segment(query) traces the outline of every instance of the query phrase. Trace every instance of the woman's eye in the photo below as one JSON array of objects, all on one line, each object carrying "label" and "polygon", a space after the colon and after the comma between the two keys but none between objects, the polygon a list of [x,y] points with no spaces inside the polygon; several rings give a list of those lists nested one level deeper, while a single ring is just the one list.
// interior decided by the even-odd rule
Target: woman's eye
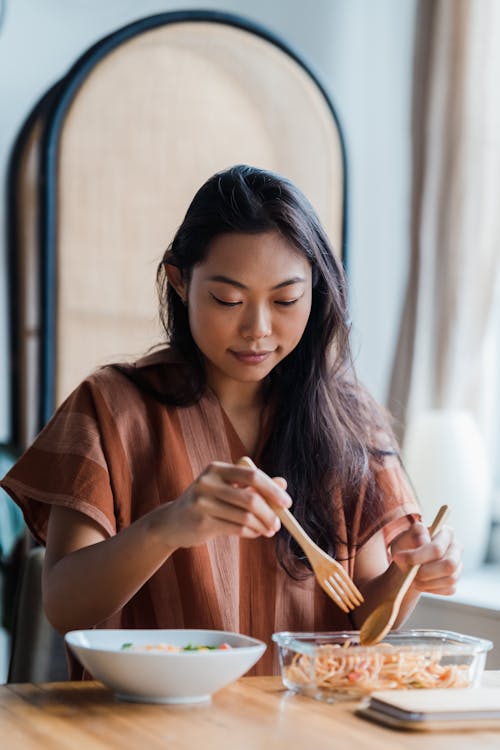
[{"label": "woman's eye", "polygon": [[299,298],[295,298],[297,299],[289,300],[277,300],[274,302],[278,305],[285,306],[289,306],[293,305],[297,302]]},{"label": "woman's eye", "polygon": [[214,295],[214,294],[210,293],[210,295],[218,304],[231,307],[236,306],[241,304],[240,300],[235,302],[230,301],[226,301],[219,298]]}]

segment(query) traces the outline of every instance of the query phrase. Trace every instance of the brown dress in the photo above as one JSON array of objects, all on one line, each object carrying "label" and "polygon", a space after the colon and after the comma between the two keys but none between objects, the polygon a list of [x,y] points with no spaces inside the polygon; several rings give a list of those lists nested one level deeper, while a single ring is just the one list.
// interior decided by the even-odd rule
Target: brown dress
[{"label": "brown dress", "polygon": [[[51,504],[74,508],[97,522],[108,537],[114,535],[157,506],[175,499],[186,489],[211,460],[237,461],[246,451],[215,395],[209,389],[197,404],[186,407],[165,406],[114,369],[106,366],[89,377],[69,396],[31,446],[0,483],[22,509],[29,529],[44,544]],[[243,540],[224,536],[199,547],[177,550],[118,613],[97,627],[150,628],[207,628],[242,632],[267,642],[268,649],[253,671],[256,675],[277,672],[276,652],[270,641],[273,631],[309,631],[353,629],[346,615],[329,599],[311,576],[303,582],[289,578],[277,562],[274,539]],[[366,523],[362,496],[351,517],[338,514],[349,545],[338,555],[352,575],[356,545],[365,542],[382,527],[388,544],[420,511],[397,457],[388,457],[384,465],[375,467],[379,508],[375,522]],[[170,349],[163,349],[136,362],[135,371],[155,389],[184,378],[183,366]],[[71,677],[79,676],[75,664]]]}]

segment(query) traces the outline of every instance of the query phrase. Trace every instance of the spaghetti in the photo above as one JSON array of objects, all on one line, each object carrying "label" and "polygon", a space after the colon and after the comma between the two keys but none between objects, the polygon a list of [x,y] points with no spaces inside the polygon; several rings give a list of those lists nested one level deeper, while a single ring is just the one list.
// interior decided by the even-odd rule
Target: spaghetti
[{"label": "spaghetti", "polygon": [[375,690],[388,689],[469,687],[470,683],[470,664],[442,664],[442,652],[437,649],[427,649],[421,650],[396,648],[390,644],[381,644],[371,654],[367,648],[360,650],[354,648],[350,650],[350,641],[342,645],[332,644],[318,646],[315,655],[295,654],[285,671],[286,678],[299,687],[312,686],[323,691],[340,692],[350,695],[363,695]]}]

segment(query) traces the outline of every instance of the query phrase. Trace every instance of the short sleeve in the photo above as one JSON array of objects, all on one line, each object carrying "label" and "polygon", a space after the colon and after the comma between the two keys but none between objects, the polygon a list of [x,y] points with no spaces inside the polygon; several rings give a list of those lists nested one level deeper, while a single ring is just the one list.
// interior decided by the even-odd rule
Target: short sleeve
[{"label": "short sleeve", "polygon": [[51,505],[58,505],[77,510],[95,521],[109,537],[116,533],[114,501],[108,464],[112,449],[113,423],[95,380],[87,379],[65,401],[28,449],[6,475],[0,484],[22,510],[28,527],[37,540],[45,544]]}]

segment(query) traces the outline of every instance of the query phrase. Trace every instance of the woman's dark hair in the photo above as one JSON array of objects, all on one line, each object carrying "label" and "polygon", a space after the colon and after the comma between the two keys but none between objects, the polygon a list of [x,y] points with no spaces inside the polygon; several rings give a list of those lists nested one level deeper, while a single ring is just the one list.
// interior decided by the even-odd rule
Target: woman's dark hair
[{"label": "woman's dark hair", "polygon": [[[347,543],[335,521],[334,498],[341,493],[343,506],[347,510],[358,502],[361,491],[370,492],[369,456],[375,452],[372,438],[376,431],[385,427],[381,412],[356,382],[350,356],[346,282],[341,264],[336,258],[328,239],[312,206],[294,184],[280,175],[245,165],[239,165],[214,175],[196,193],[179,228],[158,269],[158,284],[161,318],[169,341],[190,364],[193,374],[189,399],[192,403],[199,399],[205,387],[203,360],[191,334],[186,306],[166,279],[165,264],[177,265],[187,282],[194,266],[204,260],[214,238],[225,233],[259,233],[276,231],[308,259],[312,270],[312,303],[309,320],[299,344],[268,376],[267,392],[272,408],[272,427],[260,458],[260,465],[268,473],[285,477],[294,502],[293,513],[316,542],[332,555],[340,542]],[[309,573],[300,551],[286,531],[282,530],[278,536],[277,550],[280,563],[295,578]]]}]

